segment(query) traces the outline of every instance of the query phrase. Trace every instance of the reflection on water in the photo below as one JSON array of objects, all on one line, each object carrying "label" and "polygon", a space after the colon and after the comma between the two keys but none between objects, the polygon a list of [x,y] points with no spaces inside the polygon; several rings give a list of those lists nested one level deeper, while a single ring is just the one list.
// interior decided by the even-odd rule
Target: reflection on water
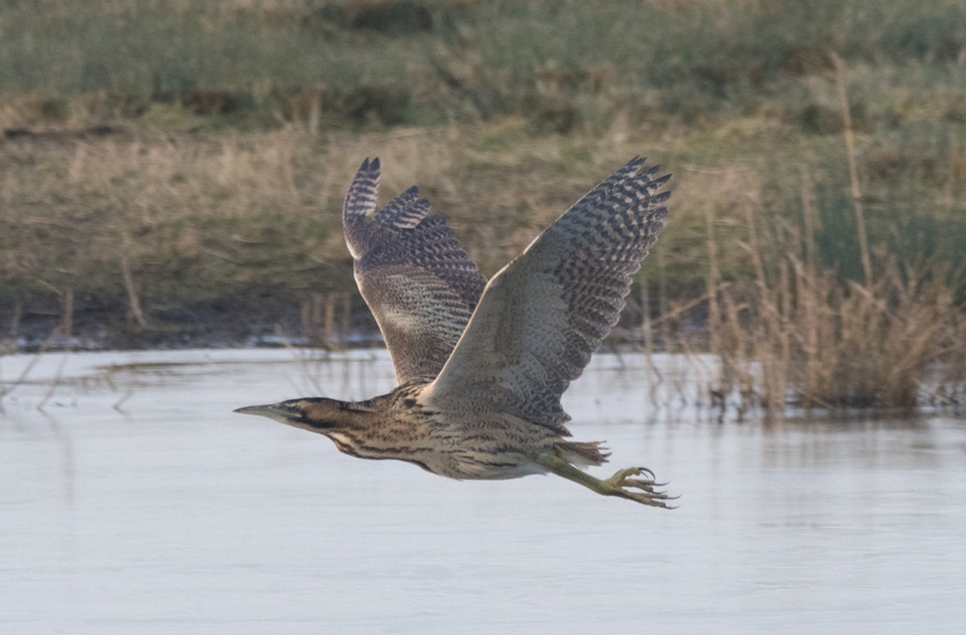
[{"label": "reflection on water", "polygon": [[[650,368],[638,357],[601,355],[565,399],[577,440],[608,440],[614,467],[646,464],[682,495],[680,510],[667,512],[597,496],[563,479],[534,477],[504,482],[456,482],[435,477],[404,463],[363,461],[340,455],[324,437],[230,412],[234,407],[321,392],[329,396],[360,399],[392,388],[392,374],[385,353],[358,352],[328,363],[278,350],[71,355],[45,411],[38,411],[61,357],[44,358],[2,403],[0,442],[0,633],[249,633],[510,632],[805,633],[962,632],[966,561],[966,424],[954,418],[765,424],[753,422],[720,424],[666,396],[651,395],[687,378],[674,358]],[[0,381],[18,378],[28,358],[0,359]]]}]

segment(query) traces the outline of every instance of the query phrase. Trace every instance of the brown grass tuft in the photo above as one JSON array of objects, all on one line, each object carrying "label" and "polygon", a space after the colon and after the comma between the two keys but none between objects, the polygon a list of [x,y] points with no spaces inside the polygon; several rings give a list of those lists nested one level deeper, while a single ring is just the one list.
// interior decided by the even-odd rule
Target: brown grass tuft
[{"label": "brown grass tuft", "polygon": [[[910,408],[926,403],[947,404],[960,400],[966,380],[966,314],[956,304],[945,272],[935,271],[920,275],[889,261],[870,284],[840,280],[833,270],[815,263],[814,226],[807,179],[803,187],[805,213],[800,227],[766,223],[755,213],[747,214],[747,254],[757,275],[751,284],[723,285],[710,270],[708,323],[711,352],[720,359],[720,373],[708,388],[719,401],[730,398],[739,412],[759,407],[780,416],[787,403],[806,407],[839,408],[880,406]],[[714,250],[713,223],[708,219],[708,248]],[[763,262],[778,263],[767,272]]]}]

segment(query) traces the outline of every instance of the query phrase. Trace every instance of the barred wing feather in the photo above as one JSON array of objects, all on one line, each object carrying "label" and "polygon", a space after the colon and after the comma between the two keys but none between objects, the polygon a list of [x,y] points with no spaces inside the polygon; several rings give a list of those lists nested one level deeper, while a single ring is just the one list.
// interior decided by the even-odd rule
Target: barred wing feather
[{"label": "barred wing feather", "polygon": [[343,225],[345,237],[354,261],[354,275],[361,293],[379,325],[391,357],[397,380],[401,384],[414,379],[432,379],[439,373],[462,333],[481,295],[485,281],[441,216],[428,216],[430,205],[428,200],[419,197],[417,188],[413,186],[376,213],[376,200],[379,183],[379,160],[367,160],[361,166],[348,191],[343,208]]},{"label": "barred wing feather", "polygon": [[634,276],[661,228],[667,211],[662,205],[670,193],[661,189],[670,175],[657,177],[658,167],[642,170],[644,159],[635,158],[587,194],[536,239],[524,252],[490,280],[461,339],[437,378],[424,393],[425,402],[434,407],[453,410],[498,409],[566,435],[569,417],[563,410],[559,398],[584,367],[618,319]]}]

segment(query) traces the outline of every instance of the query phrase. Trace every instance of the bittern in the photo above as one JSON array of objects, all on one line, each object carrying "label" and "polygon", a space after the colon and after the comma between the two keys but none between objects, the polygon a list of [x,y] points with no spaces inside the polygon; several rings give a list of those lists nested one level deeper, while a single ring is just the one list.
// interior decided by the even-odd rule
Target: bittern
[{"label": "bittern", "polygon": [[570,420],[559,401],[572,380],[578,377],[619,317],[634,275],[663,225],[669,192],[662,189],[671,175],[658,176],[659,167],[643,169],[644,160],[636,157],[590,191],[531,243],[523,253],[486,282],[441,216],[428,215],[430,204],[413,186],[377,212],[380,160],[364,161],[349,188],[343,206],[343,231],[354,262],[354,278],[383,335],[399,385],[389,393],[356,403],[324,398],[304,398],[239,409],[235,412],[259,415],[326,436],[345,454],[368,459],[395,459],[411,462],[435,474],[456,479],[506,479],[551,472],[603,495],[618,496],[652,506],[667,507],[668,497],[647,467],[625,468],[603,481],[580,469],[605,463],[609,455],[599,442],[573,442],[565,424]]}]

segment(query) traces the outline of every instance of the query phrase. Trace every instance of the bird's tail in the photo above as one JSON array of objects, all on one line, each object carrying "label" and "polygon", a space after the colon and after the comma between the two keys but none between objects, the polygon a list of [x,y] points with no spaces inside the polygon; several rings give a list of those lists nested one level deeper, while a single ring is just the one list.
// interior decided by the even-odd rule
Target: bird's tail
[{"label": "bird's tail", "polygon": [[584,467],[599,466],[607,461],[610,454],[603,446],[601,442],[578,442],[562,441],[558,443],[558,448],[563,458],[572,464],[577,466]]}]

